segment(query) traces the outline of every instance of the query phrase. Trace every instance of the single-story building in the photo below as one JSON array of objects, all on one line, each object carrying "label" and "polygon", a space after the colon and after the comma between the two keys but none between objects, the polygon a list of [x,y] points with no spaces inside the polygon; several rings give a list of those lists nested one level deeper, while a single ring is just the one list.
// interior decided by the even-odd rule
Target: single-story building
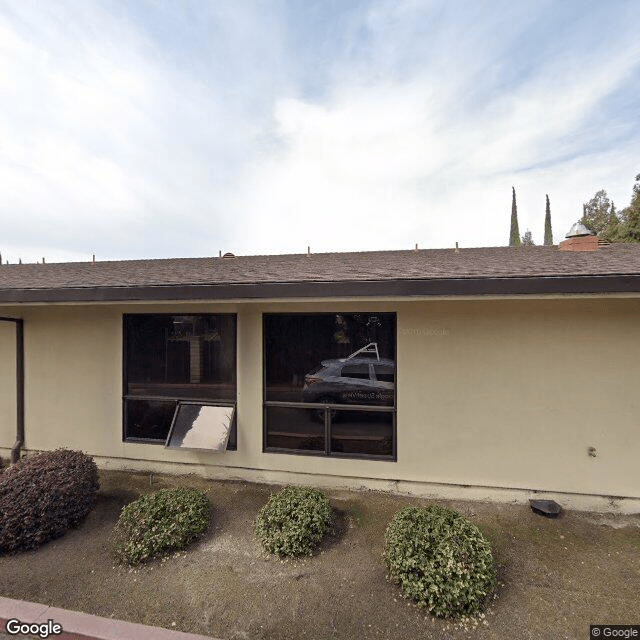
[{"label": "single-story building", "polygon": [[[200,258],[0,266],[0,457],[64,446],[89,452],[103,468],[202,474],[210,477],[378,489],[431,496],[523,501],[535,495],[554,498],[567,507],[640,511],[640,245],[603,245],[592,237],[571,238],[559,247],[482,248]],[[224,437],[208,446],[209,429]]]}]

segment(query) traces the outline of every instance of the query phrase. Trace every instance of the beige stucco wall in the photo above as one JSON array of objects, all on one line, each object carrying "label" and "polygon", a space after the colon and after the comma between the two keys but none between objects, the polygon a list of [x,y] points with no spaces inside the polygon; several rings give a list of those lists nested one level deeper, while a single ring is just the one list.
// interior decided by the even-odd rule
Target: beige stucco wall
[{"label": "beige stucco wall", "polygon": [[[153,468],[154,461],[182,463],[178,468],[214,474],[225,472],[235,477],[282,477],[283,472],[352,479],[352,484],[366,484],[366,479],[507,488],[640,498],[640,394],[636,393],[640,370],[640,298],[559,298],[545,299],[265,303],[37,306],[2,310],[2,314],[17,313],[25,319],[26,445],[29,450],[63,446],[82,449],[104,460],[130,467]],[[305,311],[396,311],[398,332],[398,462],[343,459],[262,453],[262,312]],[[238,313],[238,451],[221,454],[166,450],[160,445],[122,443],[122,314],[127,312],[176,311]],[[9,449],[15,439],[15,359],[13,326],[0,328],[0,421],[0,448]],[[597,449],[597,457],[588,456],[589,446]]]},{"label": "beige stucco wall", "polygon": [[[0,322],[0,447],[6,447],[10,449],[13,445],[16,439],[16,331],[14,322]],[[0,316],[9,315],[0,311]]]}]

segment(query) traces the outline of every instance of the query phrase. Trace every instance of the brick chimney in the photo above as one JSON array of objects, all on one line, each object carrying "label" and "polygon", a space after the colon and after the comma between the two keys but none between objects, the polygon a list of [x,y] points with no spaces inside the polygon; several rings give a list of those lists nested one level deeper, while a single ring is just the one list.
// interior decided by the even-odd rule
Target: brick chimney
[{"label": "brick chimney", "polygon": [[599,242],[597,236],[583,225],[581,222],[576,222],[571,228],[569,232],[565,236],[567,239],[559,244],[559,250],[564,251],[589,251],[598,250],[599,246]]}]

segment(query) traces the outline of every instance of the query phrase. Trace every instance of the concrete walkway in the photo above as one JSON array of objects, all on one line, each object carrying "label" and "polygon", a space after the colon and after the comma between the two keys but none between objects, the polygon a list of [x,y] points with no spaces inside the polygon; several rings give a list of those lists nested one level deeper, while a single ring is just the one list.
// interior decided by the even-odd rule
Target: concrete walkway
[{"label": "concrete walkway", "polygon": [[36,638],[45,636],[34,634],[8,634],[7,629],[7,621],[16,619],[23,623],[45,625],[51,620],[50,626],[55,623],[62,627],[62,633],[48,635],[50,639],[74,640],[216,640],[208,636],[191,634],[155,627],[95,616],[89,614],[61,609],[41,604],[0,597],[0,638]]}]

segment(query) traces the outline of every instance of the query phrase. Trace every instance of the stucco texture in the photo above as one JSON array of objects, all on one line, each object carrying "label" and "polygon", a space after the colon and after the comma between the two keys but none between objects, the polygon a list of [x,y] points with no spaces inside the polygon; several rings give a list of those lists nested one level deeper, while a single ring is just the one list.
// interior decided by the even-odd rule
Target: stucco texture
[{"label": "stucco texture", "polygon": [[[538,299],[274,302],[257,302],[31,306],[2,310],[24,318],[26,394],[25,429],[27,450],[51,449],[60,446],[81,449],[101,459],[104,466],[153,469],[155,463],[181,463],[174,468],[212,475],[264,479],[287,472],[349,479],[351,486],[365,485],[370,479],[640,498],[640,438],[638,434],[640,359],[640,298],[569,298]],[[385,311],[397,312],[397,462],[262,453],[262,312]],[[122,442],[122,314],[152,312],[222,312],[238,314],[238,451],[222,453],[165,450],[162,446]],[[15,351],[13,326],[0,326],[0,448],[9,449],[15,440]]]},{"label": "stucco texture", "polygon": [[[14,322],[0,322],[0,447],[11,448],[16,440],[16,401],[17,397],[16,390],[16,330]],[[0,316],[4,315],[0,311]]]}]

